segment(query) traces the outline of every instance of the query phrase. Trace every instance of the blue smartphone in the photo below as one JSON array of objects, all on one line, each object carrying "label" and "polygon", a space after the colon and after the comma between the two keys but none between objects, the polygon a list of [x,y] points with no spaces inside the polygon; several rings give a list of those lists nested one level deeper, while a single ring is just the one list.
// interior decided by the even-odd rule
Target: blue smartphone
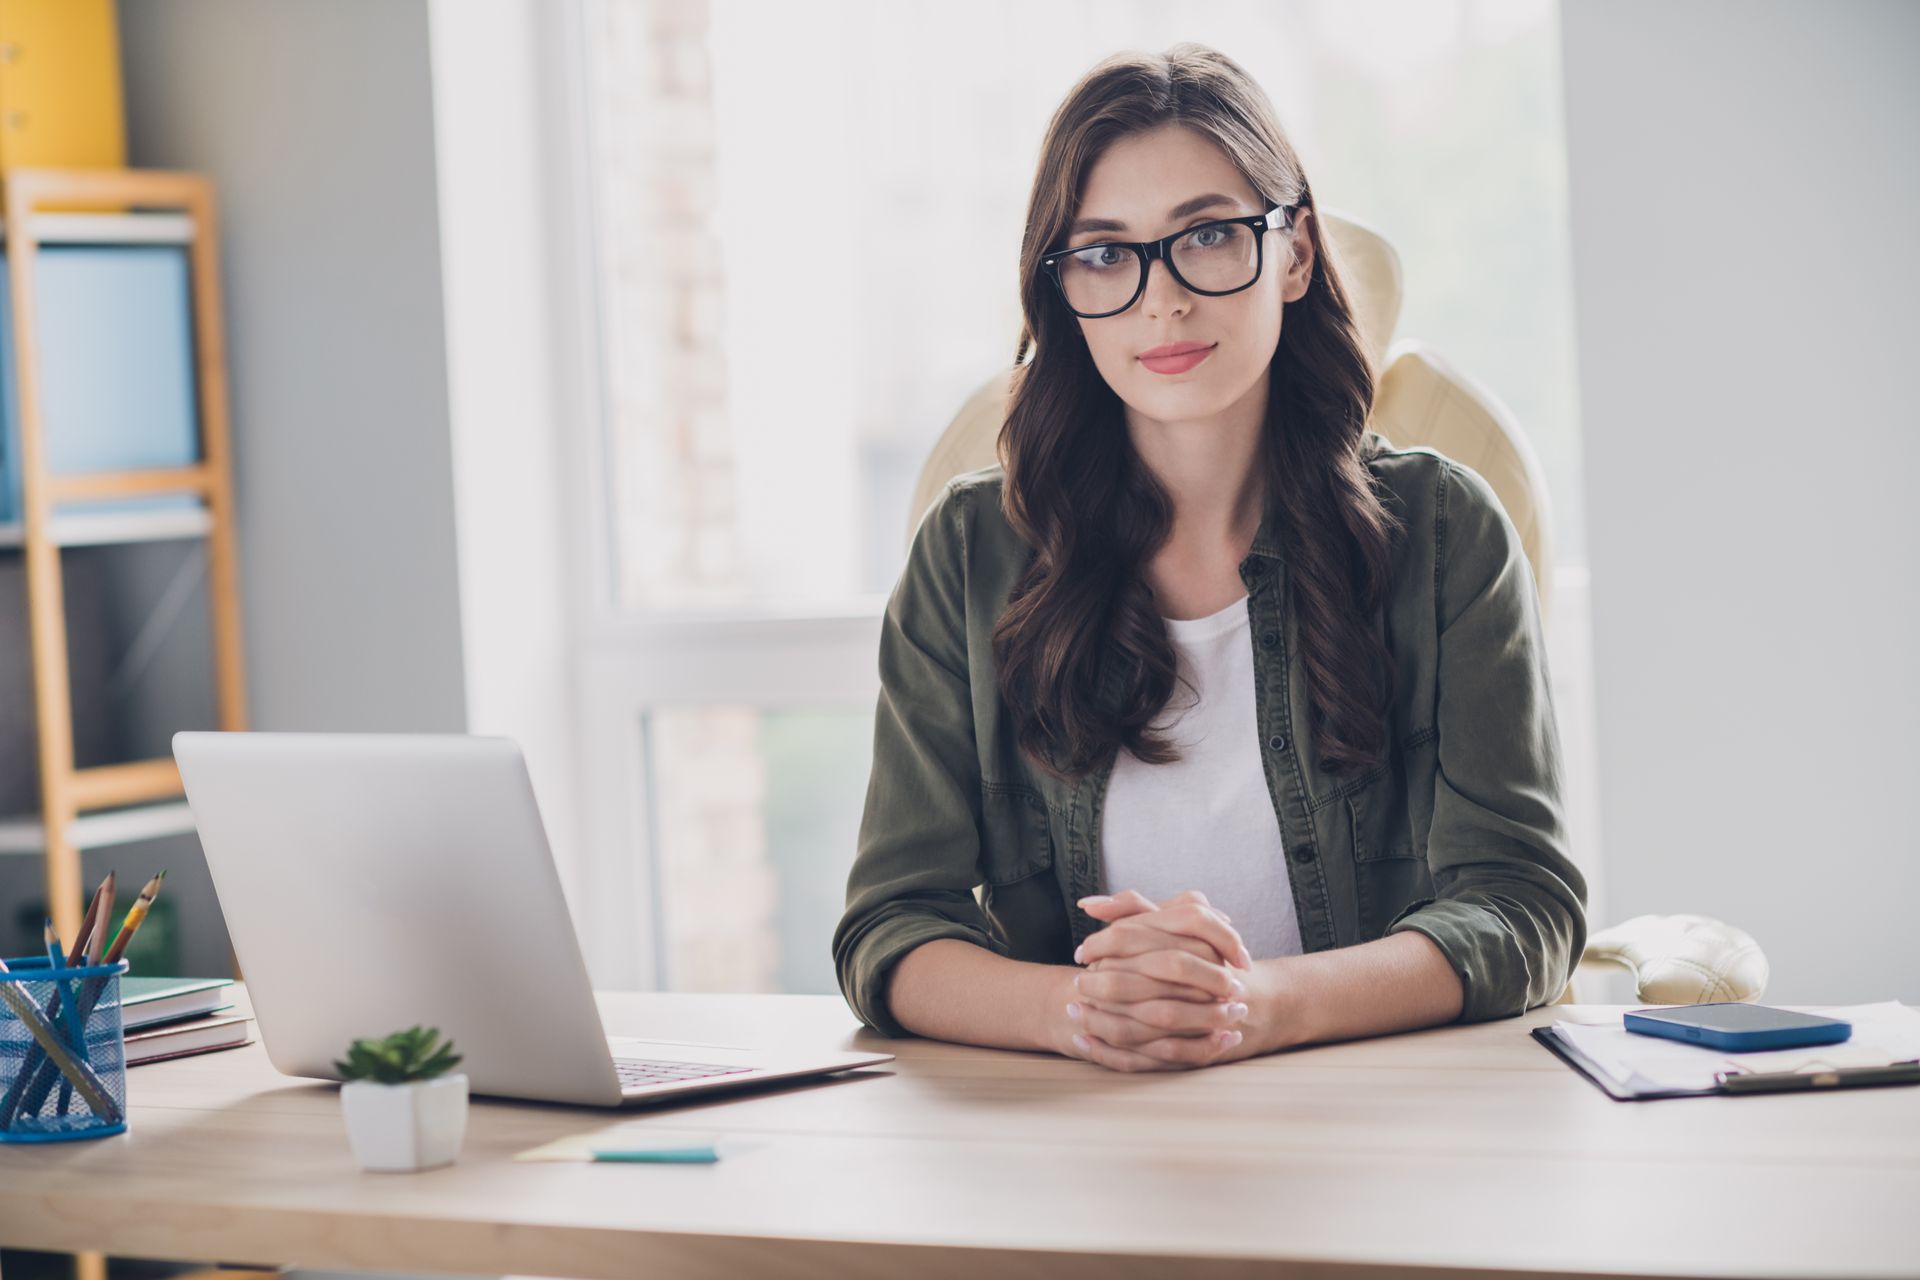
[{"label": "blue smartphone", "polygon": [[1844,1042],[1851,1036],[1852,1025],[1846,1021],[1743,1002],[1722,1002],[1661,1009],[1646,1009],[1628,1012],[1622,1016],[1626,1030],[1731,1051],[1767,1050]]}]

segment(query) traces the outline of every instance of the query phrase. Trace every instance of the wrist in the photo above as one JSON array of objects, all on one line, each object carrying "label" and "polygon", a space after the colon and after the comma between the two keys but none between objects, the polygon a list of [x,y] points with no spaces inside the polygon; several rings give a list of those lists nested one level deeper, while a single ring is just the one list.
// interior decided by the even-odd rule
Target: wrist
[{"label": "wrist", "polygon": [[1042,980],[1038,983],[1039,1005],[1029,1038],[1035,1049],[1067,1056],[1078,1056],[1070,1043],[1078,1024],[1069,1021],[1065,1011],[1066,1006],[1078,998],[1074,983],[1082,969],[1075,965],[1046,965]]},{"label": "wrist", "polygon": [[1260,1054],[1278,1052],[1314,1042],[1308,986],[1299,982],[1298,967],[1290,962],[1295,958],[1282,956],[1258,961],[1244,979],[1248,987],[1249,1020]]}]

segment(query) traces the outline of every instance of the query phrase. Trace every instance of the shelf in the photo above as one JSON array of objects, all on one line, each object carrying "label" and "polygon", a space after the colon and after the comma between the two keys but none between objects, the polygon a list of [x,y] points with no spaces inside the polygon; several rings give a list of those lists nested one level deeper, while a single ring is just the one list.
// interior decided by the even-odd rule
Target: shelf
[{"label": "shelf", "polygon": [[[40,244],[152,244],[187,245],[194,241],[194,224],[192,218],[185,214],[144,212],[140,213],[42,213],[33,215],[32,225]],[[4,220],[0,219],[0,242],[5,238]]]},{"label": "shelf", "polygon": [[[211,516],[205,507],[182,507],[149,511],[56,515],[52,522],[54,541],[62,547],[103,545],[187,539],[206,536],[212,528]],[[0,524],[0,550],[17,549],[24,545],[24,531],[20,523]]]},{"label": "shelf", "polygon": [[[169,800],[156,803],[82,815],[69,826],[72,844],[81,849],[95,848],[193,832],[196,828],[189,805],[183,800]],[[44,825],[37,816],[0,819],[0,854],[18,853],[39,854],[44,851]]]}]

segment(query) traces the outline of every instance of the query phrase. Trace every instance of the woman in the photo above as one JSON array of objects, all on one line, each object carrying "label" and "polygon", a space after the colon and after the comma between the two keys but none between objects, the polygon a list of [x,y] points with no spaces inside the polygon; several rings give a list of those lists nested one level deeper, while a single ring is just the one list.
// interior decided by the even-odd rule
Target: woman
[{"label": "woman", "polygon": [[1366,429],[1374,378],[1299,163],[1261,89],[1221,53],[1184,43],[1161,55],[1117,55],[1090,71],[1050,122],[1030,202],[1019,273],[1025,319],[998,465],[954,478],[923,518],[883,621],[874,761],[846,909],[833,942],[843,992],[863,1021],[885,1033],[1057,1052],[1126,1071],[1192,1068],[1321,1041],[1518,1014],[1559,996],[1585,943],[1585,880],[1567,856],[1556,729],[1534,584],[1515,530],[1480,476],[1427,449],[1395,449]]}]

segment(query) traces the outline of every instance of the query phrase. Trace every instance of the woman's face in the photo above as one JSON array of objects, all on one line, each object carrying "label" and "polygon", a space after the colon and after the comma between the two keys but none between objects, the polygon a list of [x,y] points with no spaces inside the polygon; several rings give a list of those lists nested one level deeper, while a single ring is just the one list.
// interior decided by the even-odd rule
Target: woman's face
[{"label": "woman's face", "polygon": [[[1265,231],[1260,276],[1251,287],[1221,297],[1192,293],[1172,278],[1163,260],[1151,261],[1145,291],[1125,312],[1078,322],[1096,367],[1121,400],[1134,412],[1163,423],[1220,414],[1263,384],[1282,328],[1283,305],[1305,295],[1311,274],[1312,244],[1305,231],[1310,212],[1303,209],[1294,214],[1295,232]],[[1112,240],[1151,241],[1209,220],[1265,213],[1256,193],[1213,141],[1177,123],[1126,137],[1108,147],[1088,173],[1065,248],[1076,248]],[[1206,358],[1188,368],[1142,359],[1143,354],[1171,344],[1207,344]],[[1206,196],[1225,197],[1177,216],[1173,213]]]}]

